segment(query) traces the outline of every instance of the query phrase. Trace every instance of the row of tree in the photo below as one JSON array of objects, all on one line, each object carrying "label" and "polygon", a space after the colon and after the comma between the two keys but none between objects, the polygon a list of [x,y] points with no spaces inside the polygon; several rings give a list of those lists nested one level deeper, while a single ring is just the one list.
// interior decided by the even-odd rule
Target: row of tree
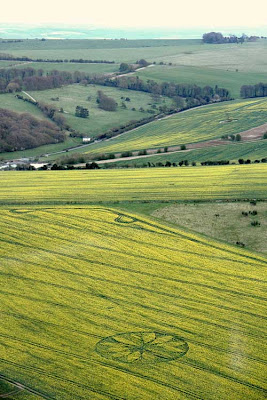
[{"label": "row of tree", "polygon": [[243,85],[241,88],[240,92],[240,96],[243,98],[249,98],[262,97],[266,97],[267,95],[267,83],[257,83],[259,84],[251,85]]},{"label": "row of tree", "polygon": [[236,36],[236,35],[223,36],[223,34],[219,32],[209,32],[204,34],[203,35],[202,39],[204,43],[213,44],[237,43],[252,42],[253,42],[260,38],[257,36],[247,36],[246,34],[242,34],[241,38]]},{"label": "row of tree", "polygon": [[[161,83],[151,80],[143,81],[137,76],[133,76],[129,77],[125,76],[114,79],[105,76],[93,75],[89,75],[85,73],[77,71],[73,73],[54,70],[47,74],[42,70],[37,70],[33,68],[25,68],[23,69],[14,68],[0,69],[0,92],[9,92],[20,91],[21,89],[30,90],[42,90],[55,88],[74,83],[93,84],[98,84],[103,86],[116,87],[126,89],[146,92],[156,96],[164,95],[174,99],[178,109],[190,108],[202,104],[206,104],[210,102],[226,100],[230,100],[230,93],[227,89],[221,88],[216,85],[214,89],[208,85],[203,88],[196,85],[188,84],[178,84],[166,82]],[[186,105],[185,103],[183,99],[186,99]]]},{"label": "row of tree", "polygon": [[115,62],[116,61],[101,60],[81,59],[83,58],[75,59],[43,59],[41,58],[33,59],[26,56],[18,57],[14,57],[13,55],[4,53],[0,53],[0,60],[16,61],[29,62],[33,62],[54,63],[69,63],[67,62],[74,63],[97,63],[114,64]]},{"label": "row of tree", "polygon": [[128,76],[118,77],[114,79],[103,76],[95,76],[87,78],[88,84],[96,84],[110,87],[114,87],[151,93],[154,97],[161,96],[166,96],[172,98],[176,105],[174,108],[180,110],[212,102],[222,101],[232,99],[229,90],[215,86],[214,88],[210,86],[201,87],[191,84],[176,84],[172,82],[167,82],[159,83],[150,79],[145,81],[136,76],[126,77]]},{"label": "row of tree", "polygon": [[[77,74],[72,74],[67,72],[51,71],[50,73],[46,73],[42,70],[37,70],[33,68],[26,68],[22,69],[14,68],[9,68],[7,69],[0,69],[0,92],[17,92],[23,90],[43,90],[62,87],[60,86],[64,85],[72,84]],[[78,76],[79,81],[80,76]]]}]

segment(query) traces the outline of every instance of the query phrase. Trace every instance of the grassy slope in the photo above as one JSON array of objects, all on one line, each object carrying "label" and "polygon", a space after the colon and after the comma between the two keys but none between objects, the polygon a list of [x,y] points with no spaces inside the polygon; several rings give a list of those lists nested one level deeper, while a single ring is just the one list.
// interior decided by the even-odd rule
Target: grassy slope
[{"label": "grassy slope", "polygon": [[41,119],[45,119],[45,117],[41,111],[36,107],[28,102],[24,102],[15,98],[14,94],[9,93],[7,94],[0,94],[0,108],[8,109],[9,110],[20,113],[29,113],[33,115],[35,117]]},{"label": "grassy slope", "polygon": [[17,68],[23,68],[28,67],[38,69],[42,69],[47,72],[54,70],[73,72],[75,71],[84,72],[90,74],[106,74],[120,71],[119,70],[119,64],[92,64],[70,63],[52,63],[44,62],[46,63],[36,62],[31,63],[22,64]]},{"label": "grassy slope", "polygon": [[[131,214],[123,216],[118,212],[103,207],[38,209],[26,208],[17,210],[1,209],[1,225],[2,243],[0,254],[4,259],[2,271],[0,346],[4,355],[0,362],[1,368],[6,375],[32,387],[53,398],[103,400],[107,398],[120,399],[168,400],[172,398],[182,400],[188,398],[228,400],[229,398],[259,400],[264,398],[264,375],[263,360],[264,332],[263,283],[266,261],[263,257],[176,229]],[[121,344],[115,341],[101,350],[99,343],[103,338],[128,332],[150,332],[146,340],[154,340],[153,331],[184,338],[189,347],[187,354],[170,362],[169,358],[175,357],[175,345],[167,343],[156,345],[143,355],[148,361],[135,361],[140,355],[136,348],[129,354],[129,340]],[[154,354],[163,356],[162,362],[156,361]],[[25,392],[20,399],[29,399]]]},{"label": "grassy slope", "polygon": [[187,151],[157,154],[152,157],[143,157],[138,159],[128,160],[125,157],[125,160],[114,163],[109,163],[110,166],[114,165],[119,166],[141,166],[149,162],[154,164],[160,162],[164,163],[167,161],[174,163],[184,160],[199,162],[211,160],[225,160],[238,161],[239,158],[249,159],[253,160],[260,159],[267,157],[267,140],[262,140],[262,141],[239,143],[233,143],[226,145],[210,147]]},{"label": "grassy slope", "polygon": [[[50,104],[54,104],[57,108],[63,107],[64,110],[70,114],[63,114],[70,126],[78,131],[93,137],[104,132],[113,127],[117,127],[133,120],[139,120],[152,114],[138,111],[141,106],[146,110],[150,109],[153,102],[149,94],[126,90],[93,85],[86,86],[76,85],[65,86],[61,88],[39,91],[30,92],[28,93],[38,101],[42,101]],[[116,112],[110,112],[99,109],[96,102],[98,90],[102,90],[107,95],[115,99],[119,106]],[[75,112],[76,104],[88,108],[90,114],[88,119],[75,117]],[[121,97],[128,97],[132,100],[126,103],[128,109],[121,109]],[[162,98],[161,103],[165,100],[167,104],[171,104],[171,100],[167,98]],[[59,101],[55,102],[51,101],[51,97],[59,97]],[[91,100],[87,101],[88,96],[91,96]],[[137,111],[132,111],[133,106]]]},{"label": "grassy slope", "polygon": [[[203,204],[177,204],[169,206],[162,206],[151,214],[156,217],[188,228],[200,233],[206,234],[210,237],[225,241],[234,244],[238,241],[244,243],[246,247],[258,252],[267,252],[266,244],[267,236],[267,202],[260,202],[255,206],[249,204],[251,203],[228,202],[226,203],[215,203],[207,205]],[[259,213],[255,216],[248,215],[248,217],[243,216],[242,212],[254,211],[255,209]],[[261,225],[256,227],[250,224],[254,221],[259,221]]]},{"label": "grassy slope", "polygon": [[177,66],[156,66],[142,70],[134,74],[144,80],[151,79],[160,82],[173,82],[177,84],[185,83],[195,84],[202,87],[208,85],[214,87],[217,85],[226,88],[231,91],[231,96],[235,98],[240,98],[240,89],[242,85],[249,85],[256,84],[260,82],[266,82],[266,73],[254,72],[247,72],[223,71],[218,69],[212,68],[193,66],[186,66],[181,65]]},{"label": "grassy slope", "polygon": [[[210,139],[219,138],[223,135],[237,133],[260,125],[266,122],[267,99],[249,99],[211,105],[197,109],[190,110],[184,113],[179,113],[166,119],[150,123],[135,130],[124,134],[108,142],[103,142],[90,146],[90,152],[98,153],[107,152],[116,152],[128,150],[134,150],[154,148],[158,148],[164,146],[179,145],[189,143],[199,142]],[[229,117],[237,120],[230,123],[220,123]]]},{"label": "grassy slope", "polygon": [[[63,143],[44,145],[37,148],[20,151],[0,153],[0,160],[13,160],[21,158],[37,158],[41,157],[43,161],[48,161],[46,153],[54,152],[58,152],[65,151],[67,148],[77,146],[82,144],[82,138],[77,138],[68,137]],[[57,158],[62,154],[55,154],[54,157]]]},{"label": "grassy slope", "polygon": [[121,171],[117,170],[100,170],[92,171],[88,170],[36,172],[0,172],[1,181],[0,198],[2,204],[39,203],[52,204],[81,203],[137,201],[164,201],[205,200],[261,198],[266,198],[267,164],[254,164],[252,165],[233,165],[221,167],[209,167],[175,168],[171,169],[159,168]]}]

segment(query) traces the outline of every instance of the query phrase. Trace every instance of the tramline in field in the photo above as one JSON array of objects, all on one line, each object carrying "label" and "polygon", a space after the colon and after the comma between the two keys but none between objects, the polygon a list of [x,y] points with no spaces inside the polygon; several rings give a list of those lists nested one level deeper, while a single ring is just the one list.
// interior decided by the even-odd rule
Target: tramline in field
[{"label": "tramline in field", "polygon": [[[48,207],[34,208],[28,206],[24,208],[2,208],[1,213],[1,290],[0,365],[6,376],[34,390],[41,398],[54,399],[165,399],[245,399],[264,399],[263,347],[264,343],[264,273],[267,261],[261,256],[157,223],[152,220],[102,207]],[[20,392],[21,400],[28,399],[26,389]]]}]

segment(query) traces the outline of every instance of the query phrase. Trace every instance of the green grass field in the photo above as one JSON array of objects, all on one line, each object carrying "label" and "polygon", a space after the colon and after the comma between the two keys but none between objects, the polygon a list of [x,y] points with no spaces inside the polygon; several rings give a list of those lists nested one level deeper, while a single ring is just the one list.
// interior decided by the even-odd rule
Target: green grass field
[{"label": "green grass field", "polygon": [[197,200],[210,201],[228,199],[266,198],[267,164],[255,164],[251,165],[232,165],[221,167],[206,167],[178,168],[159,168],[121,171],[117,170],[47,171],[27,172],[0,172],[0,204],[70,204],[74,203],[81,204],[89,204],[98,202],[159,201],[176,201]]},{"label": "green grass field", "polygon": [[161,61],[171,57],[191,51],[199,51],[203,46],[200,40],[129,40],[125,41],[107,40],[48,40],[44,42],[38,41],[31,40],[20,43],[0,43],[0,52],[11,54],[16,57],[26,56],[35,59],[39,58],[48,59],[80,59],[78,58],[97,60],[105,60],[119,62],[134,62],[138,59],[145,58],[151,61]]},{"label": "green grass field", "polygon": [[[119,152],[127,150],[134,150],[158,148],[165,146],[172,146],[190,143],[194,143],[221,137],[226,134],[234,134],[264,124],[266,121],[267,99],[254,99],[225,102],[187,111],[187,112],[175,114],[174,116],[147,124],[115,138],[108,142],[103,142],[93,145],[88,148],[88,152],[97,153]],[[229,117],[235,120],[230,123],[223,123]]]},{"label": "green grass field", "polygon": [[11,60],[8,61],[0,60],[0,68],[7,68],[15,66],[19,66],[22,62],[14,61],[9,61]]},{"label": "green grass field", "polygon": [[[21,158],[30,158],[37,159],[41,158],[41,160],[46,161],[48,160],[47,154],[51,152],[64,152],[69,150],[65,150],[71,147],[82,145],[82,138],[74,138],[66,135],[66,139],[64,142],[55,144],[50,144],[31,149],[21,151],[9,152],[0,153],[0,160],[13,160]],[[56,158],[63,154],[59,153],[57,153],[53,156]]]},{"label": "green grass field", "polygon": [[47,62],[43,63],[39,62],[29,62],[27,63],[21,63],[17,68],[23,68],[27,67],[37,69],[41,69],[46,72],[50,72],[54,70],[72,72],[78,71],[83,72],[88,74],[97,75],[109,74],[115,72],[119,72],[119,64],[107,64],[95,63],[97,64],[91,63],[86,64],[78,63],[51,63]]},{"label": "green grass field", "polygon": [[8,109],[8,110],[20,113],[29,113],[33,115],[35,117],[39,119],[45,119],[45,117],[41,111],[38,108],[31,104],[17,99],[14,94],[10,93],[6,93],[4,94],[0,94],[0,108]]},{"label": "green grass field", "polygon": [[[52,104],[59,109],[62,107],[67,113],[64,116],[71,127],[78,131],[91,137],[94,137],[114,127],[118,127],[133,120],[138,120],[152,115],[147,112],[140,112],[138,108],[142,107],[146,110],[151,108],[153,102],[152,98],[149,94],[123,89],[112,88],[95,85],[90,85],[86,87],[81,85],[75,84],[56,89],[52,89],[41,91],[32,91],[28,93],[38,101]],[[117,111],[113,112],[106,111],[99,109],[96,102],[98,89],[102,91],[107,95],[115,99],[118,104]],[[89,118],[81,118],[75,117],[75,109],[78,104],[89,109]],[[158,106],[163,104],[164,100],[167,105],[172,103],[171,99],[162,97],[158,104]],[[131,102],[125,102],[127,109],[122,109],[121,104],[124,100],[120,98],[130,97]],[[59,101],[52,101],[51,98],[59,97]],[[90,101],[87,100],[88,96],[91,97]],[[137,111],[132,111],[133,107]]]},{"label": "green grass field", "polygon": [[48,40],[44,42],[38,41],[30,40],[19,43],[0,43],[0,52],[11,54],[18,57],[23,56],[27,56],[35,59],[39,58],[50,59],[64,59],[79,58],[101,60],[106,60],[118,62],[134,62],[138,59],[144,58],[151,62],[172,62],[173,64],[191,66],[214,68],[233,71],[238,70],[244,72],[251,72],[262,73],[267,72],[267,67],[265,61],[265,56],[267,41],[263,40],[253,43],[245,43],[241,45],[232,44],[216,45],[203,44],[200,40],[132,40],[125,41],[93,40]]},{"label": "green grass field", "polygon": [[164,153],[146,157],[142,157],[137,159],[130,159],[124,158],[126,160],[108,163],[109,167],[113,165],[120,166],[124,166],[126,165],[130,167],[141,166],[148,163],[166,163],[166,161],[170,161],[172,163],[177,163],[183,160],[187,160],[190,162],[201,162],[211,160],[213,161],[226,160],[237,162],[239,158],[249,159],[253,161],[258,159],[259,160],[267,157],[267,140],[260,140],[262,141],[238,143],[233,143],[226,145],[217,146],[185,151]]},{"label": "green grass field", "polygon": [[238,72],[231,70],[223,70],[212,68],[193,66],[186,66],[182,65],[176,66],[167,66],[169,65],[159,66],[157,65],[150,68],[145,69],[135,73],[139,77],[144,80],[151,79],[160,82],[173,82],[177,84],[195,84],[202,87],[208,85],[214,87],[217,85],[226,88],[230,91],[232,97],[236,98],[240,98],[240,89],[242,85],[253,85],[262,82],[266,82],[266,73],[258,72]]},{"label": "green grass field", "polygon": [[[208,205],[203,203],[178,204],[168,205],[162,205],[151,214],[162,220],[168,221],[209,236],[210,237],[225,241],[234,244],[238,241],[244,243],[245,247],[258,252],[267,253],[266,241],[267,239],[267,202],[262,201],[257,203],[256,205],[252,205],[248,202],[216,202]],[[254,221],[258,221],[260,225],[256,227],[250,224]],[[248,214],[253,211],[258,213],[256,215]],[[247,212],[248,216],[242,215],[242,212]]]}]

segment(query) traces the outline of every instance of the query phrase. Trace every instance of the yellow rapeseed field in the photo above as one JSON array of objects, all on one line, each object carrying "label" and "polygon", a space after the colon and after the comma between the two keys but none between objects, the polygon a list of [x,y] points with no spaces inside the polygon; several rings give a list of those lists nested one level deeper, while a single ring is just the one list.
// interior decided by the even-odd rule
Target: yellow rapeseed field
[{"label": "yellow rapeseed field", "polygon": [[255,198],[262,199],[267,197],[267,164],[255,164],[251,165],[237,165],[206,167],[159,168],[123,170],[92,170],[55,171],[0,172],[0,204],[64,204],[68,203],[87,204],[99,202],[134,201],[168,201],[234,199],[248,199]]},{"label": "yellow rapeseed field", "polygon": [[[0,263],[1,269],[0,308],[1,315],[0,334],[0,373],[6,377],[24,385],[17,398],[24,400],[32,399],[75,400],[182,400],[186,399],[257,400],[266,398],[265,385],[264,355],[266,318],[264,281],[267,259],[256,254],[160,224],[150,219],[119,212],[104,206],[27,206],[21,207],[2,207],[0,211]],[[34,178],[56,179],[57,174],[20,174],[22,180],[17,179],[17,185],[32,192]],[[27,187],[21,183],[25,176],[32,179]],[[12,181],[17,175],[6,174]],[[41,196],[45,197],[45,185]]]}]

